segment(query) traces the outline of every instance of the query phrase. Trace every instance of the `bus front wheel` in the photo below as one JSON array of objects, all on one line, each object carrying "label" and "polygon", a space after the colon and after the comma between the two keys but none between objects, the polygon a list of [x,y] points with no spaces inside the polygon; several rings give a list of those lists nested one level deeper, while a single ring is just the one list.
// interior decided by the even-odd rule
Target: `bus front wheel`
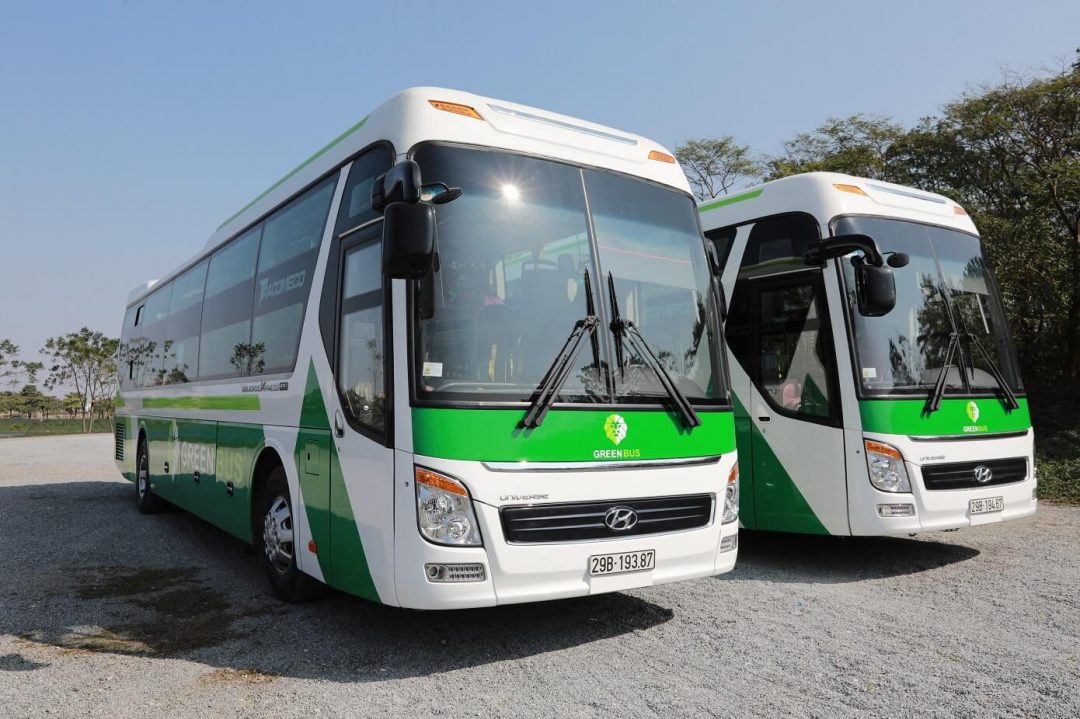
[{"label": "bus front wheel", "polygon": [[281,466],[277,466],[271,472],[261,494],[261,515],[263,519],[262,543],[263,547],[262,557],[273,592],[280,600],[288,602],[300,602],[315,598],[321,594],[326,586],[300,571],[296,561],[295,515],[284,470]]}]

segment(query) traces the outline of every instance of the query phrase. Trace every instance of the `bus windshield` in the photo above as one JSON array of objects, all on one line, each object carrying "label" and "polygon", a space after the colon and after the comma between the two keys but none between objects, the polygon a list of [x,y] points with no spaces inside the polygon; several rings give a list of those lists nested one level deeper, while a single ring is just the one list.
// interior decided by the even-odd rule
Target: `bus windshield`
[{"label": "bus windshield", "polygon": [[999,369],[1012,390],[1020,389],[1016,362],[1005,323],[999,291],[987,267],[979,238],[960,231],[894,219],[845,217],[836,221],[836,234],[861,233],[874,237],[883,251],[905,252],[912,258],[908,266],[894,270],[897,301],[895,308],[883,317],[864,317],[858,313],[854,291],[854,273],[850,261],[843,261],[848,312],[854,332],[857,367],[864,391],[871,394],[918,393],[931,390],[940,374],[953,333],[959,333],[960,343],[945,374],[945,390],[947,394],[995,392],[998,388],[991,363]]},{"label": "bus windshield", "polygon": [[[463,188],[462,197],[437,207],[439,265],[421,284],[415,304],[418,319],[415,366],[418,398],[457,401],[528,402],[578,321],[588,316],[591,296],[593,309],[611,319],[609,285],[614,287],[622,318],[633,321],[680,391],[692,401],[718,403],[726,399],[716,333],[716,307],[692,199],[680,192],[626,176],[497,151],[429,144],[414,153],[425,179]],[[604,325],[578,350],[575,366],[557,396],[559,402],[598,403],[666,403],[668,394],[645,359],[626,350],[621,371],[609,371],[615,364],[611,331]]]}]

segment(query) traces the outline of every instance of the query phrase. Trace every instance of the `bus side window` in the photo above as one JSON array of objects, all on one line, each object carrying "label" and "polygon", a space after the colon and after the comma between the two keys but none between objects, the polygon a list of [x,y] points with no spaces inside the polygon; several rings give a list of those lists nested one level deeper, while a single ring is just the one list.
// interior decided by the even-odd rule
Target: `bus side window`
[{"label": "bus side window", "polygon": [[136,368],[141,366],[134,335],[141,311],[144,305],[140,305],[134,308],[128,309],[125,316],[118,353],[121,364],[120,380],[121,388],[128,389],[135,386]]},{"label": "bus side window", "polygon": [[346,410],[356,421],[375,432],[383,434],[386,424],[386,383],[383,311],[383,278],[381,268],[381,245],[379,241],[372,241],[347,250],[343,262],[339,352],[337,375],[338,385]]},{"label": "bus side window", "polygon": [[336,183],[335,176],[316,186],[278,210],[265,221],[256,274],[251,329],[251,346],[259,356],[253,374],[288,372],[294,370],[314,270]]},{"label": "bus side window", "polygon": [[205,285],[197,367],[199,381],[253,375],[261,359],[250,343],[250,332],[255,270],[262,225],[258,225],[218,250],[211,257]]},{"label": "bus side window", "polygon": [[204,286],[208,262],[204,261],[174,280],[164,340],[165,354],[163,370],[163,384],[190,382],[196,380]]},{"label": "bus side window", "polygon": [[721,270],[725,267],[734,243],[738,230],[738,226],[730,226],[707,231],[704,233],[707,239],[711,241],[715,246],[717,250],[719,263]]},{"label": "bus side window", "polygon": [[334,241],[327,264],[319,310],[319,326],[328,359],[332,360],[335,354],[335,337],[337,330],[337,309],[340,268],[339,240],[343,234],[355,232],[357,228],[381,217],[371,207],[371,191],[375,178],[390,169],[393,164],[393,153],[386,143],[377,143],[353,161],[344,185],[334,229]]}]

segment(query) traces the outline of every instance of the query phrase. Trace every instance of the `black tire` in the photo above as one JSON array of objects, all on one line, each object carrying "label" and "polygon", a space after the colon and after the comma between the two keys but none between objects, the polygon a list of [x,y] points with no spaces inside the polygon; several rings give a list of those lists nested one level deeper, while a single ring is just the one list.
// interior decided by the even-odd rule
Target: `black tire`
[{"label": "black tire", "polygon": [[135,482],[138,511],[143,514],[152,514],[160,511],[166,507],[165,501],[152,492],[152,484],[150,480],[148,447],[145,438],[140,438],[138,445],[136,460],[136,475]]},{"label": "black tire", "polygon": [[272,470],[260,494],[258,519],[261,523],[261,558],[274,594],[283,601],[293,603],[311,600],[323,595],[326,589],[325,585],[299,570],[296,561],[296,542],[284,540],[294,536],[295,527],[293,507],[284,469],[279,466]]}]

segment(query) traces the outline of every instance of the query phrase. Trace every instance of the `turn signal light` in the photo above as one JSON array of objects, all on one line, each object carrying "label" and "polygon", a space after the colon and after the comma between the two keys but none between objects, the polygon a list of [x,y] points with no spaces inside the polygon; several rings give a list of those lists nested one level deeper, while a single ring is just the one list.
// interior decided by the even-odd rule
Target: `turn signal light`
[{"label": "turn signal light", "polygon": [[900,452],[891,446],[871,440],[865,440],[865,447],[867,452],[875,453],[887,456],[897,460],[903,460],[902,456]]},{"label": "turn signal light", "polygon": [[648,159],[672,164],[676,164],[676,159],[672,155],[655,150],[651,150],[648,156]]},{"label": "turn signal light", "polygon": [[833,185],[833,187],[841,191],[859,195],[866,196],[866,193],[862,189],[857,186],[849,184],[840,184],[838,183]]},{"label": "turn signal light", "polygon": [[481,116],[473,107],[461,104],[435,100],[429,100],[429,103],[435,108],[444,111],[479,120],[483,120]]},{"label": "turn signal light", "polygon": [[467,490],[458,482],[435,472],[421,467],[415,467],[415,479],[417,483],[459,496],[468,496]]},{"label": "turn signal light", "polygon": [[968,215],[967,211],[963,208],[959,206],[954,206],[953,209],[954,214],[964,216]]}]

